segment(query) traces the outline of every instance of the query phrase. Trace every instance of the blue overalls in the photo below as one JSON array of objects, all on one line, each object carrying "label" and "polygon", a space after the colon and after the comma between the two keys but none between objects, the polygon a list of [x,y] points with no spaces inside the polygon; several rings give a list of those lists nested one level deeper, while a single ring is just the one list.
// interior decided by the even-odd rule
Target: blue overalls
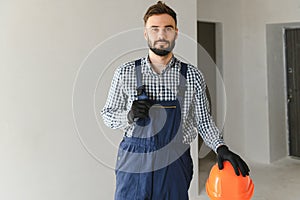
[{"label": "blue overalls", "polygon": [[[183,103],[184,94],[186,86],[186,79],[187,65],[181,62],[180,77],[180,83],[178,87],[177,100],[171,101],[153,101],[153,105],[150,109],[148,118],[136,120],[136,125],[132,133],[132,137],[124,137],[119,146],[116,168],[116,185],[115,200],[189,200],[188,191],[193,173],[193,165],[190,153],[190,149],[188,144],[183,144],[181,111],[180,107]],[[142,88],[141,60],[135,61],[136,68],[137,84],[138,88]],[[147,98],[145,90],[138,92],[138,99]]]}]

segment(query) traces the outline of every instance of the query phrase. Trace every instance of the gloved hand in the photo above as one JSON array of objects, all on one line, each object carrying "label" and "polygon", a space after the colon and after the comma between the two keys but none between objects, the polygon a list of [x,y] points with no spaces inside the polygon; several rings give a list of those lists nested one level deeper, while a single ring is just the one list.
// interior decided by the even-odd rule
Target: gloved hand
[{"label": "gloved hand", "polygon": [[133,103],[131,108],[127,115],[127,116],[129,123],[133,123],[136,118],[140,118],[142,119],[148,117],[149,113],[149,110],[152,105],[151,101],[147,100],[135,100]]},{"label": "gloved hand", "polygon": [[229,150],[227,146],[223,145],[217,149],[218,157],[218,166],[220,170],[222,170],[224,166],[223,167],[223,162],[226,160],[230,162],[234,169],[237,176],[239,176],[241,171],[242,176],[244,177],[248,175],[249,175],[249,171],[250,171],[246,163],[242,160],[240,156],[236,154]]}]

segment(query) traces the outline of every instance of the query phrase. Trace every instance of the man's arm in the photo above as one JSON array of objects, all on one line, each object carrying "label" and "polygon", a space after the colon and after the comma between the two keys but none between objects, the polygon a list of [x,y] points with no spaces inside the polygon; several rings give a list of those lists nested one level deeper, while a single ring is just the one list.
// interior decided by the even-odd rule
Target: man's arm
[{"label": "man's arm", "polygon": [[116,129],[121,128],[119,129],[124,129],[129,126],[128,125],[127,115],[128,111],[126,108],[127,102],[127,97],[124,91],[122,80],[121,72],[121,68],[119,67],[115,72],[115,73],[112,80],[111,85],[106,103],[104,107],[101,111],[101,114],[106,125],[111,128]]},{"label": "man's arm", "polygon": [[196,76],[197,87],[194,89],[196,90],[194,104],[195,116],[195,120],[196,126],[204,141],[204,142],[216,152],[218,156],[218,166],[220,170],[223,170],[223,161],[229,161],[233,167],[235,171],[236,175],[240,175],[240,173],[244,176],[249,175],[249,168],[245,162],[240,156],[229,150],[229,149],[225,144],[222,136],[211,117],[209,111],[205,89],[206,89],[206,85],[203,77],[200,72],[198,77]]},{"label": "man's arm", "polygon": [[206,144],[207,145],[216,152],[217,152],[217,148],[222,145],[226,145],[221,134],[219,130],[216,126],[209,112],[209,107],[208,100],[206,94],[206,85],[204,79],[204,78],[200,72],[196,72],[195,75],[195,89],[194,98],[192,102],[192,106],[194,113],[193,112],[194,118],[194,125],[197,129],[203,140]]}]

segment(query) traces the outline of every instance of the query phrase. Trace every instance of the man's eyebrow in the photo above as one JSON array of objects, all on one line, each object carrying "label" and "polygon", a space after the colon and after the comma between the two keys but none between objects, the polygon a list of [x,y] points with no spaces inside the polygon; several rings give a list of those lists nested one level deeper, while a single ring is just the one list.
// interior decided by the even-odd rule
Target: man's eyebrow
[{"label": "man's eyebrow", "polygon": [[167,25],[164,27],[170,27],[174,28],[174,26],[172,25]]},{"label": "man's eyebrow", "polygon": [[[160,26],[155,25],[153,25],[149,27],[153,28],[158,28]],[[163,27],[170,27],[174,28],[174,26],[172,25],[167,25]]]}]

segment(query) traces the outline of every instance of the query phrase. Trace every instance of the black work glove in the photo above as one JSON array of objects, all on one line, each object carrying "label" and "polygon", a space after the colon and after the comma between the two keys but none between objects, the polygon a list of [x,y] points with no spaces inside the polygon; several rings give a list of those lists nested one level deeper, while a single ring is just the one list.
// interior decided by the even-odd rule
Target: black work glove
[{"label": "black work glove", "polygon": [[250,171],[246,163],[242,160],[240,156],[230,151],[227,146],[223,145],[217,149],[218,157],[218,166],[220,170],[222,170],[224,166],[223,167],[223,162],[227,160],[228,161],[230,162],[234,169],[237,176],[239,176],[241,171],[242,176],[244,177],[248,175],[249,175],[249,171]]},{"label": "black work glove", "polygon": [[142,119],[148,117],[149,113],[149,110],[152,105],[151,101],[147,100],[135,100],[133,103],[131,108],[127,115],[127,116],[129,123],[132,123],[136,120],[134,119],[140,118]]}]

